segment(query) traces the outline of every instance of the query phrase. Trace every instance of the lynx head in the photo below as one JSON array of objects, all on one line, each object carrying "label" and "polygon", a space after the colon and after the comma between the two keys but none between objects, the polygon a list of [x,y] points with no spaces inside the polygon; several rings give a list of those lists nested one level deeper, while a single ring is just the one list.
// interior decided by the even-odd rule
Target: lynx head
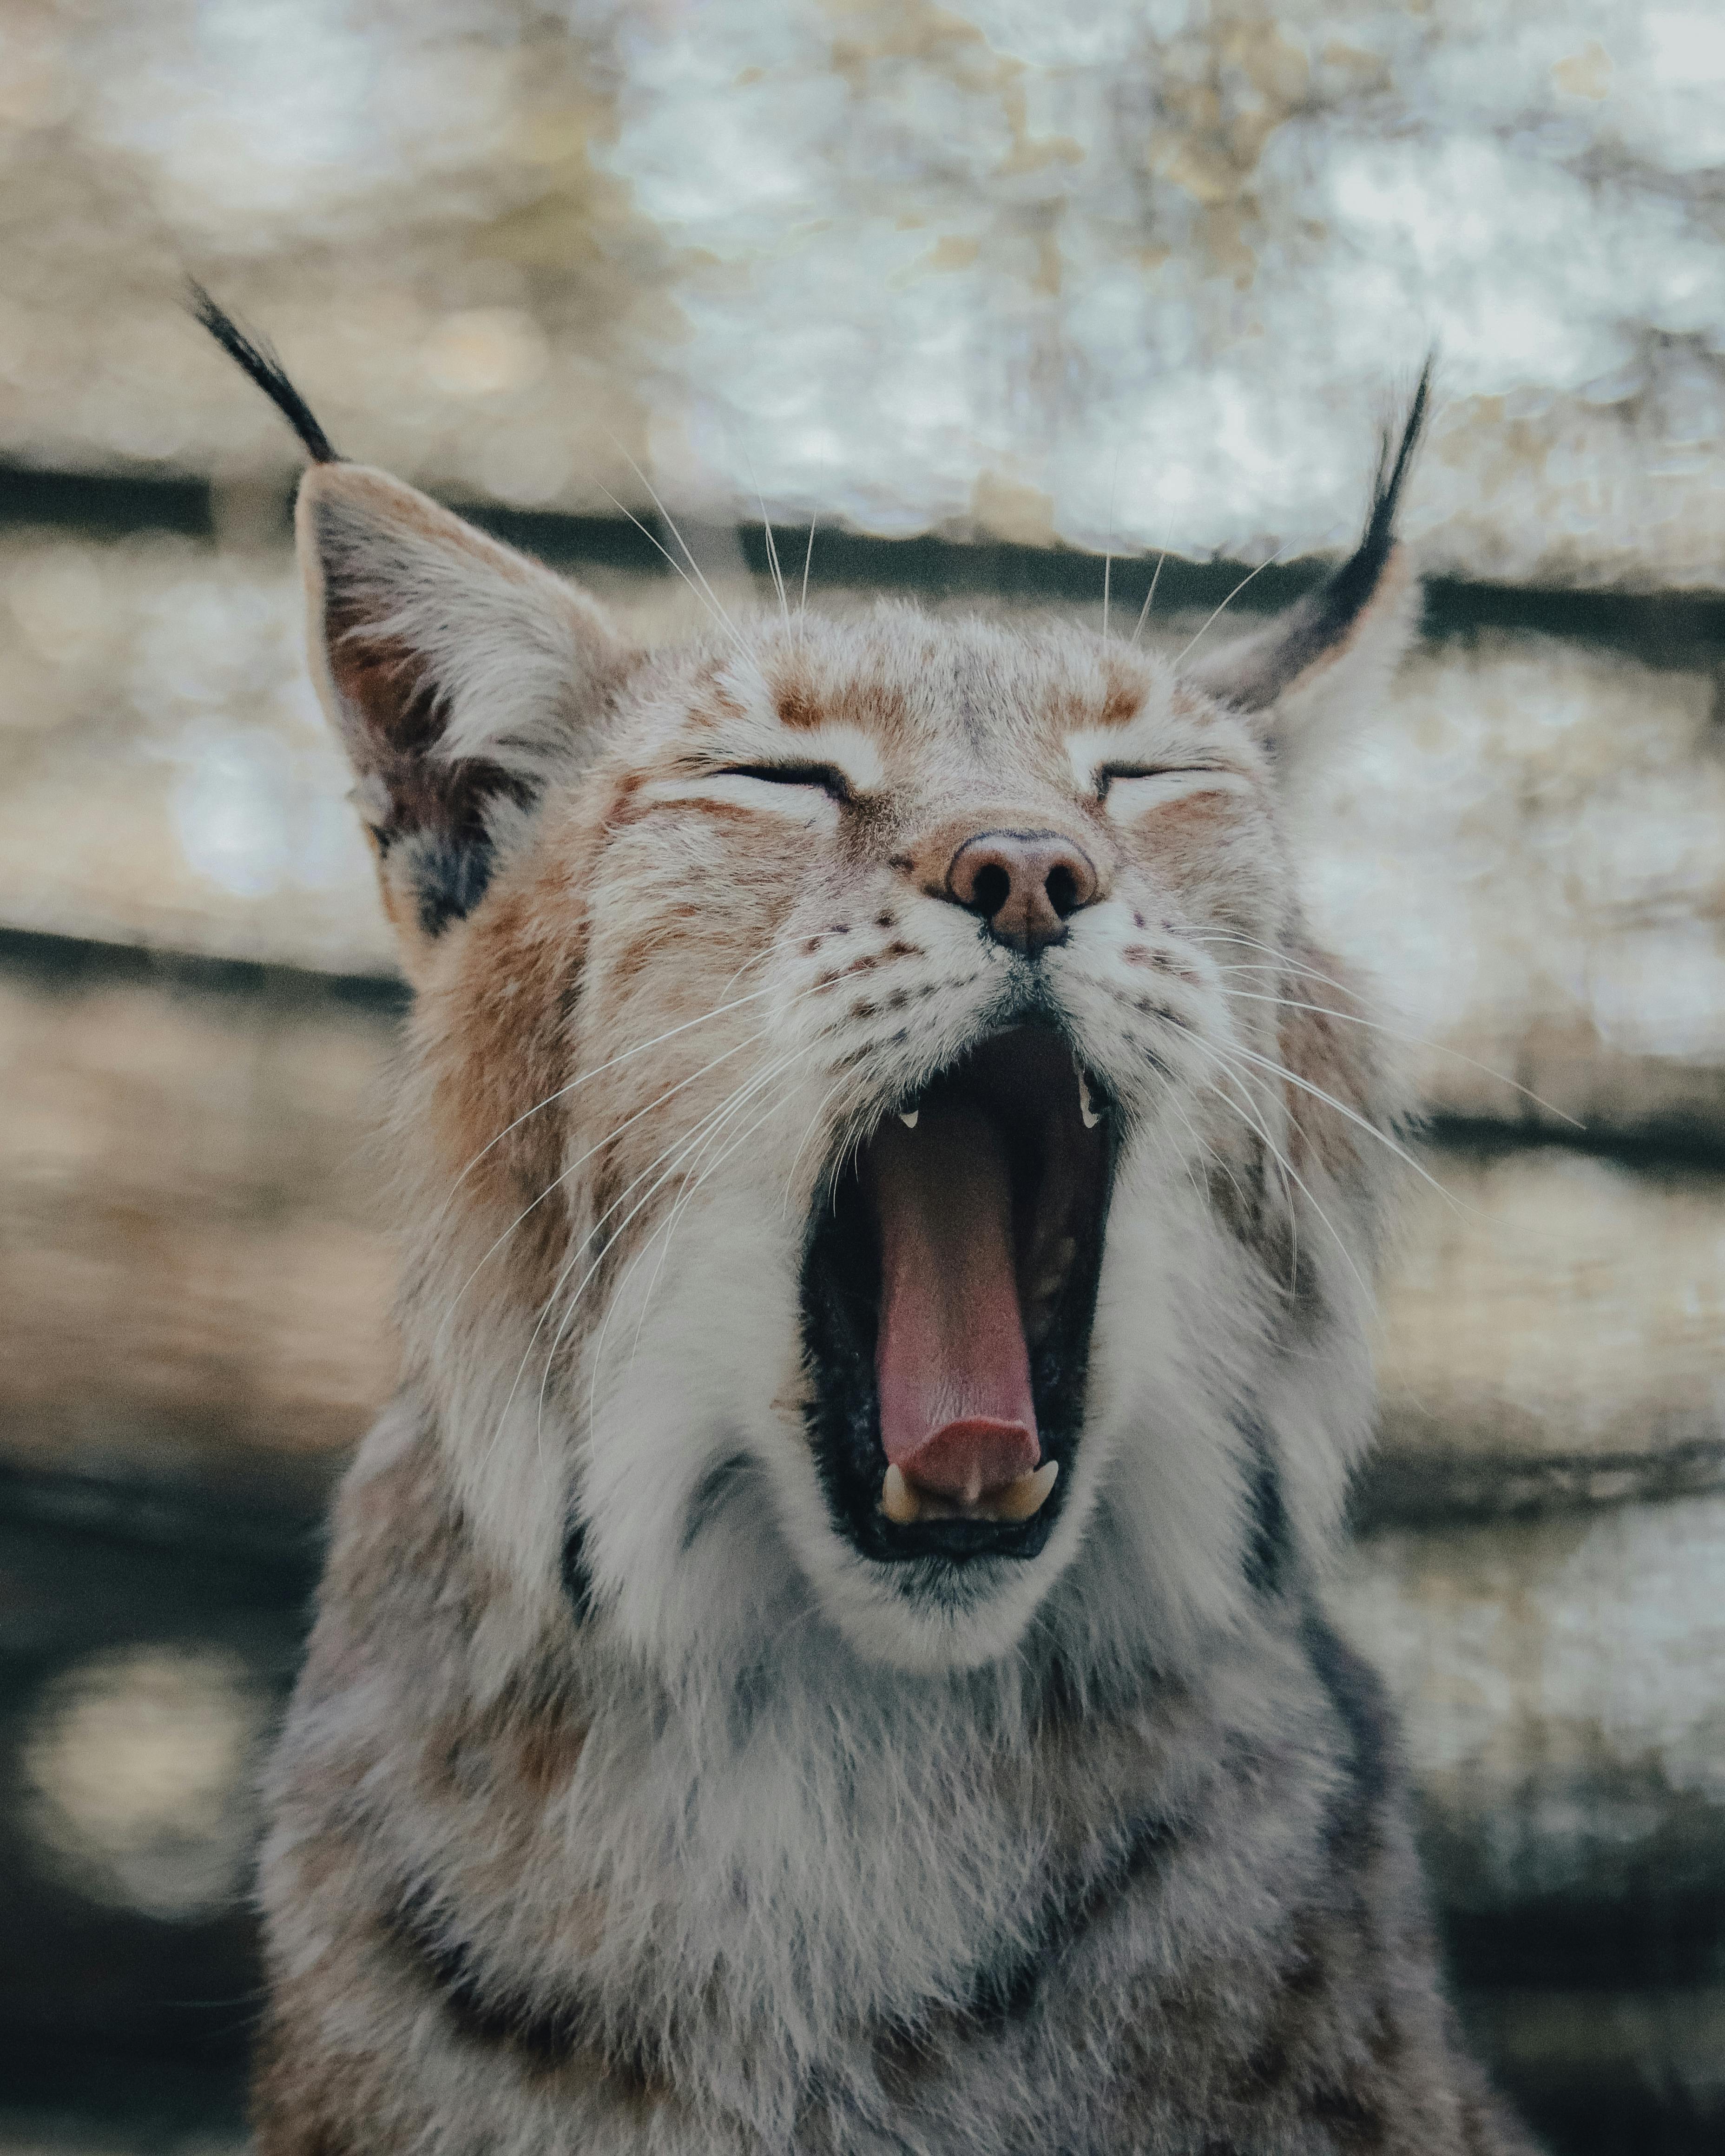
[{"label": "lynx head", "polygon": [[[1338,965],[1309,941],[1278,814],[1302,735],[1381,692],[1415,603],[1390,527],[1425,392],[1385,463],[1362,547],[1326,585],[1254,638],[1194,666],[1074,626],[938,619],[902,603],[836,623],[794,611],[728,619],[674,651],[635,650],[595,601],[385,475],[336,460],[316,433],[297,515],[318,686],[357,773],[356,795],[417,998],[398,1116],[419,1194],[403,1306],[411,1378],[430,1396],[470,1532],[517,1605],[608,1631],[662,1673],[761,1666],[793,1630],[834,1660],[937,1675],[1056,1646],[1080,1668],[1129,1655],[1167,1667],[1296,1583],[1323,1550],[1370,1419],[1366,1307],[1397,1096]],[[218,316],[211,326],[300,423],[280,372]]]}]

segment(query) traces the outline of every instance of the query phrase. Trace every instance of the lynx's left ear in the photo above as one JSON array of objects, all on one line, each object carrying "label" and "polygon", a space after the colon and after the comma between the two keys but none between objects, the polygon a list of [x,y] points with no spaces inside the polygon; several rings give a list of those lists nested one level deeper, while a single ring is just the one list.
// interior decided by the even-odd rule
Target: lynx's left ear
[{"label": "lynx's left ear", "polygon": [[1398,502],[1426,416],[1432,366],[1427,360],[1398,444],[1384,437],[1366,531],[1356,552],[1315,592],[1301,600],[1263,629],[1185,670],[1196,685],[1239,710],[1270,716],[1271,740],[1281,749],[1317,727],[1344,726],[1382,692],[1417,626],[1420,591],[1394,533]]},{"label": "lynx's left ear", "polygon": [[605,712],[633,655],[601,607],[585,593],[388,475],[341,460],[270,349],[244,334],[195,286],[197,316],[292,424],[313,461],[299,489],[295,524],[308,605],[311,669],[321,697],[356,773],[355,798],[377,854],[384,901],[400,937],[410,977],[433,941],[471,911],[485,893],[498,854],[554,773],[573,773],[596,747]]}]

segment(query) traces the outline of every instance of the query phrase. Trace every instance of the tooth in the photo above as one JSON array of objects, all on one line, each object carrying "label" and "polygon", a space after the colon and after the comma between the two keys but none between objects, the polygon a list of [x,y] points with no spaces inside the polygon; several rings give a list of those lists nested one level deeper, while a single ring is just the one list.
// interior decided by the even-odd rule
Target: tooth
[{"label": "tooth", "polygon": [[922,1516],[922,1508],[916,1492],[913,1491],[896,1464],[888,1464],[884,1478],[881,1496],[881,1509],[890,1521],[896,1524],[906,1525],[916,1522]]},{"label": "tooth", "polygon": [[993,1495],[990,1508],[995,1518],[1015,1522],[1028,1520],[1040,1509],[1052,1491],[1059,1473],[1059,1461],[1049,1460],[1035,1471],[1026,1473]]},{"label": "tooth", "polygon": [[920,1109],[899,1111],[899,1119],[907,1129],[914,1130],[916,1127],[920,1114]]},{"label": "tooth", "polygon": [[1079,1096],[1081,1120],[1086,1129],[1095,1129],[1101,1119],[1099,1114],[1094,1108],[1086,1078],[1081,1074],[1079,1077]]}]

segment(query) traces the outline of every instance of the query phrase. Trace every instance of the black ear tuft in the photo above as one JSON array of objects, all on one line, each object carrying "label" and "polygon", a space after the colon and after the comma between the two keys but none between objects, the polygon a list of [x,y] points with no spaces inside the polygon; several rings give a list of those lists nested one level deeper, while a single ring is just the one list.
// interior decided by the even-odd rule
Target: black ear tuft
[{"label": "black ear tuft", "polygon": [[188,280],[189,306],[193,316],[285,417],[314,462],[326,464],[341,461],[321,427],[286,375],[279,357],[267,341],[248,336],[195,280]]},{"label": "black ear tuft", "polygon": [[1373,596],[1395,539],[1394,525],[1400,495],[1424,427],[1435,356],[1428,354],[1399,439],[1387,426],[1382,438],[1370,511],[1361,542],[1351,557],[1327,580],[1319,594],[1329,633],[1321,641],[1339,640]]},{"label": "black ear tuft", "polygon": [[1331,665],[1354,644],[1368,616],[1398,580],[1385,576],[1396,550],[1395,517],[1426,416],[1435,362],[1428,356],[1399,439],[1387,429],[1383,439],[1366,528],[1356,550],[1323,583],[1266,629],[1189,670],[1195,682],[1248,712],[1266,710],[1292,689]]}]

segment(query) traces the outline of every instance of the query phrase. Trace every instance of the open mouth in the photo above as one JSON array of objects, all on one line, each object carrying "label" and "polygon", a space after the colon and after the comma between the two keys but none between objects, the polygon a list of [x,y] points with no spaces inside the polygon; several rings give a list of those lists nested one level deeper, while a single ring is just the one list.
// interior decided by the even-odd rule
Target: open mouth
[{"label": "open mouth", "polygon": [[1064,1501],[1082,1419],[1086,1365],[1112,1173],[1115,1121],[1106,1091],[1078,1065],[1066,1041],[1050,1029],[1021,1026],[979,1042],[887,1116],[814,1207],[802,1276],[803,1342],[813,1385],[807,1420],[835,1522],[864,1555],[885,1560],[1034,1555],[1044,1546]]}]

